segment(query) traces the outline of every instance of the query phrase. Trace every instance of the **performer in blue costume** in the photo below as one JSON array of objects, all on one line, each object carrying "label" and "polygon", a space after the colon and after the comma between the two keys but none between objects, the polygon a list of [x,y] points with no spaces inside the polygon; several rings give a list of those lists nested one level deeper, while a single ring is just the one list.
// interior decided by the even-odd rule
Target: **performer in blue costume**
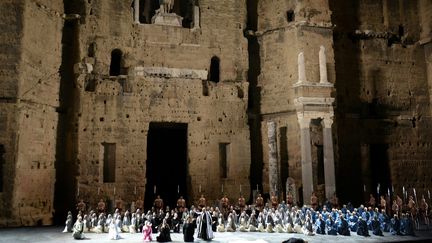
[{"label": "performer in blue costume", "polygon": [[397,214],[396,213],[392,219],[391,218],[391,222],[390,233],[393,235],[401,235],[400,226],[400,221]]},{"label": "performer in blue costume", "polygon": [[401,226],[401,233],[404,235],[415,236],[414,227],[414,222],[410,214],[411,213],[407,213],[403,219],[400,221],[403,221],[403,229]]},{"label": "performer in blue costume", "polygon": [[337,230],[338,228],[336,223],[333,219],[333,218],[329,216],[327,220],[326,219],[327,233],[329,235],[337,235]]},{"label": "performer in blue costume", "polygon": [[315,224],[316,226],[316,233],[319,234],[325,234],[326,223],[325,222],[322,215],[320,214],[319,214]]},{"label": "performer in blue costume", "polygon": [[382,210],[378,217],[379,223],[380,221],[381,228],[383,232],[389,232],[390,230],[390,219],[385,210]]},{"label": "performer in blue costume", "polygon": [[356,232],[357,231],[357,227],[358,217],[355,211],[353,212],[352,212],[350,217],[348,218],[349,222],[349,227],[352,232]]}]

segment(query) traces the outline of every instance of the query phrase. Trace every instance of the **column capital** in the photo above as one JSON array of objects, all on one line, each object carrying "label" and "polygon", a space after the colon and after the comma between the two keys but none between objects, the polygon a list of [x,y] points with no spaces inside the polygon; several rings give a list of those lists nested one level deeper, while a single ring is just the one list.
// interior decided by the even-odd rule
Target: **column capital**
[{"label": "column capital", "polygon": [[311,119],[310,117],[306,117],[303,115],[298,115],[298,120],[300,127],[300,129],[305,129],[310,128]]},{"label": "column capital", "polygon": [[325,117],[324,119],[323,117],[322,124],[325,129],[326,128],[331,128],[333,123],[333,117]]}]

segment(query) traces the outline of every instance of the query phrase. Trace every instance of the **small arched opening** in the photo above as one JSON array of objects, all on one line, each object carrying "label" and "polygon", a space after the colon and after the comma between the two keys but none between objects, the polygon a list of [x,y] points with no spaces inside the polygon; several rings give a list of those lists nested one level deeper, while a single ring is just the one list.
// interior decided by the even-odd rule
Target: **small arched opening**
[{"label": "small arched opening", "polygon": [[207,78],[211,81],[216,82],[216,83],[220,81],[220,60],[217,56],[213,56],[211,59],[209,74],[209,78]]},{"label": "small arched opening", "polygon": [[111,61],[109,75],[112,76],[117,76],[121,74],[122,58],[123,53],[122,52],[120,49],[114,49],[111,53]]},{"label": "small arched opening", "polygon": [[294,10],[288,10],[287,13],[287,21],[289,22],[293,22],[295,19],[295,15]]}]

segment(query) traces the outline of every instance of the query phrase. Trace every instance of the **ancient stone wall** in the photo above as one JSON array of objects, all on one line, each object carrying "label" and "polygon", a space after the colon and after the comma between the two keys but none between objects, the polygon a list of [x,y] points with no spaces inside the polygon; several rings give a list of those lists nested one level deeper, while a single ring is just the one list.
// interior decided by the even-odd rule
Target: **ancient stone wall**
[{"label": "ancient stone wall", "polygon": [[[150,24],[135,24],[132,17],[133,12],[128,1],[93,1],[84,3],[87,14],[79,27],[81,62],[76,65],[78,73],[82,72],[77,81],[78,91],[76,131],[78,140],[77,161],[79,166],[77,179],[80,195],[93,205],[102,197],[113,201],[113,187],[116,187],[116,195],[129,204],[136,199],[135,190],[141,195],[146,187],[147,137],[150,122],[188,123],[188,168],[189,186],[188,191],[190,203],[196,202],[202,192],[211,203],[222,196],[221,185],[224,184],[224,192],[234,199],[238,195],[241,184],[243,196],[249,197],[249,166],[250,160],[249,133],[246,114],[248,94],[248,86],[246,82],[247,62],[247,43],[243,33],[246,17],[246,7],[244,1],[224,1],[214,4],[209,1],[199,1],[200,25],[192,28],[187,28]],[[101,144],[104,142],[116,144],[116,179],[114,183],[103,183],[102,177],[103,155]],[[227,172],[227,178],[219,178],[219,143],[229,143],[230,147]],[[111,53],[115,48],[121,50],[123,56],[121,76],[109,76]],[[210,71],[210,61],[215,55],[220,61],[220,82],[207,82],[207,75]],[[88,82],[94,82],[95,86],[94,90],[86,89]],[[93,53],[89,55],[89,48],[94,48]]]},{"label": "ancient stone wall", "polygon": [[[337,103],[337,117],[339,141],[339,168],[338,173],[341,177],[337,188],[341,191],[360,190],[364,184],[368,193],[376,193],[377,184],[381,184],[381,192],[385,191],[393,185],[397,193],[401,194],[403,188],[417,188],[418,195],[426,191],[431,179],[425,172],[429,169],[430,147],[428,141],[431,135],[429,131],[430,115],[430,105],[423,46],[419,45],[419,21],[417,1],[355,1],[351,3],[344,1],[332,1],[333,22],[336,26],[334,38],[335,44]],[[360,201],[366,199],[359,195],[355,200]],[[348,200],[348,193],[341,197]]]},{"label": "ancient stone wall", "polygon": [[40,1],[8,2],[2,2],[2,26],[5,25],[2,42],[7,50],[4,56],[7,60],[2,72],[5,78],[2,82],[2,115],[2,128],[4,132],[2,138],[5,152],[4,159],[5,195],[2,202],[5,218],[0,219],[0,225],[44,225],[52,223],[55,174],[54,165],[55,157],[57,118],[56,107],[58,106],[59,70],[61,59],[61,29],[63,25],[61,2]]},{"label": "ancient stone wall", "polygon": [[[332,32],[330,20],[330,12],[327,1],[316,1],[304,2],[296,4],[292,1],[260,1],[258,7],[259,14],[257,35],[260,45],[261,71],[258,81],[258,85],[261,90],[261,101],[260,108],[262,116],[261,133],[266,134],[266,120],[276,121],[279,132],[286,130],[287,134],[279,134],[279,139],[286,139],[286,141],[279,141],[284,147],[278,147],[280,157],[288,157],[288,162],[280,162],[279,167],[289,171],[280,171],[285,175],[280,178],[281,184],[284,190],[287,177],[294,179],[298,189],[302,183],[300,155],[300,131],[294,101],[296,97],[293,86],[298,80],[298,66],[297,57],[300,52],[304,52],[305,60],[305,65],[307,81],[316,83],[320,81],[318,53],[321,45],[326,48],[328,77],[329,82],[335,82]],[[268,186],[268,178],[272,176],[268,174],[268,152],[267,139],[264,135],[262,140],[263,152],[263,164],[264,171],[263,177],[264,191],[271,190]],[[282,163],[289,163],[288,167]]]},{"label": "ancient stone wall", "polygon": [[[148,24],[153,10],[146,9],[145,16],[136,16],[136,6],[145,7],[145,1],[91,0],[70,0],[60,1],[38,0],[19,1],[3,0],[0,5],[0,154],[0,226],[45,225],[53,223],[53,212],[62,223],[67,210],[73,210],[77,199],[83,198],[92,209],[100,198],[112,201],[121,198],[127,206],[140,196],[144,196],[147,184],[148,141],[152,123],[187,124],[187,171],[185,175],[187,200],[195,203],[202,193],[212,206],[225,192],[233,202],[241,192],[247,199],[256,186],[263,192],[277,191],[282,200],[288,178],[293,183],[297,200],[315,190],[322,193],[322,162],[335,161],[337,192],[342,201],[363,202],[369,192],[375,193],[379,183],[382,192],[392,187],[400,194],[403,185],[411,195],[415,187],[418,195],[424,194],[431,184],[431,99],[432,75],[431,18],[432,8],[430,1],[312,0],[294,1],[178,0],[172,12],[158,19],[157,24]],[[115,144],[115,165],[112,182],[104,182],[104,145]],[[305,79],[299,84],[299,56],[304,57]],[[325,49],[325,67],[319,65],[319,51]],[[187,23],[182,26],[163,21],[180,20],[183,16]],[[321,83],[320,70],[327,70],[328,82]],[[275,122],[275,134],[269,134],[267,122]],[[226,173],[223,172],[222,153],[226,156]],[[269,154],[269,142],[278,152]],[[363,190],[365,185],[365,195],[351,192]],[[333,148],[322,148],[326,144],[333,144]]]},{"label": "ancient stone wall", "polygon": [[6,225],[6,219],[11,217],[12,211],[11,209],[13,192],[14,173],[16,153],[15,145],[17,140],[16,138],[17,122],[16,98],[18,90],[18,74],[21,49],[20,48],[20,38],[23,26],[22,15],[23,3],[14,1],[4,1],[0,3],[2,11],[0,25],[3,31],[0,34],[0,58],[1,62],[0,71],[0,90],[1,94],[0,107],[0,129],[2,136],[0,136],[0,143],[3,147],[1,165],[0,163],[1,173],[0,203],[2,210],[0,221],[0,225]]}]

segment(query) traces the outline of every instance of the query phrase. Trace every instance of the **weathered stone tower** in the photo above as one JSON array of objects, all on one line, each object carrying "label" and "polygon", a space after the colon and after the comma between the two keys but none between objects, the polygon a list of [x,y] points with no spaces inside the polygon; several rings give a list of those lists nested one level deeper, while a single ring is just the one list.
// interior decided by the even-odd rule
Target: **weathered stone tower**
[{"label": "weathered stone tower", "polygon": [[2,0],[0,4],[0,61],[0,226],[48,225],[53,223],[56,215],[61,223],[68,210],[74,210],[76,201],[83,198],[91,209],[103,198],[111,209],[120,199],[126,207],[142,197],[148,208],[157,194],[170,206],[182,194],[191,205],[203,194],[211,206],[225,193],[233,202],[240,194],[252,200],[257,190],[264,193],[276,193],[282,201],[289,189],[298,201],[307,203],[314,190],[322,200],[336,192],[342,201],[363,202],[367,193],[375,193],[379,184],[382,191],[400,194],[403,186],[411,193],[415,187],[418,195],[425,194],[431,185],[431,142],[432,28],[432,4],[427,0],[372,1],[364,0],[175,0],[159,6],[159,0]]},{"label": "weathered stone tower", "polygon": [[[275,155],[279,159],[267,160],[268,147],[263,146],[264,168],[263,183],[265,191],[274,191],[281,196],[285,195],[288,184],[296,183],[290,186],[293,195],[302,196],[309,199],[312,192],[325,185],[326,196],[331,196],[335,190],[333,137],[332,126],[334,115],[333,109],[334,93],[333,85],[335,81],[333,46],[333,32],[331,20],[331,12],[327,1],[258,1],[257,7],[259,15],[257,22],[257,31],[253,33],[260,46],[259,56],[261,65],[261,71],[256,84],[260,92],[259,112],[261,123],[262,144],[271,143],[266,135],[269,129],[274,131],[278,151]],[[275,129],[268,128],[274,123]],[[321,191],[324,192],[324,186]]]}]

